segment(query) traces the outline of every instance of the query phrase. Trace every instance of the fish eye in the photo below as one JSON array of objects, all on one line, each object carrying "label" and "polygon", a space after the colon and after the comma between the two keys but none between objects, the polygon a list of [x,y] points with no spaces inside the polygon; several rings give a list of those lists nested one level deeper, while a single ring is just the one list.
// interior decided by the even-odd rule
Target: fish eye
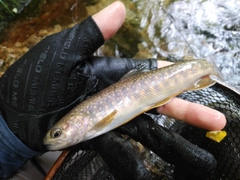
[{"label": "fish eye", "polygon": [[54,128],[56,129],[53,129],[50,133],[51,138],[57,138],[61,136],[62,132],[63,131],[59,128]]}]

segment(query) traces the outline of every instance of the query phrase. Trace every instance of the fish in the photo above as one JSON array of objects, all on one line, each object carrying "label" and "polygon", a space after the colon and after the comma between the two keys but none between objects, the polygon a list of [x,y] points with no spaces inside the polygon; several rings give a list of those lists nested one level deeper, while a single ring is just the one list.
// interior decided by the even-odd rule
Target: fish
[{"label": "fish", "polygon": [[[240,179],[240,175],[239,171],[240,167],[240,158],[239,154],[240,150],[239,142],[240,134],[239,132],[240,128],[240,91],[234,87],[225,83],[218,82],[211,87],[200,90],[185,92],[178,96],[178,97],[194,103],[199,103],[222,112],[225,116],[227,120],[226,128],[223,129],[228,132],[228,136],[221,142],[217,143],[205,137],[206,130],[195,127],[186,123],[175,120],[169,117],[152,114],[156,122],[162,122],[161,125],[162,126],[178,133],[198,146],[212,153],[218,162],[217,167],[213,174],[209,174],[208,180],[229,179]],[[108,167],[99,154],[94,151],[84,151],[78,147],[70,149],[70,153],[66,157],[64,162],[62,158],[58,160],[64,164],[59,169],[55,170],[56,174],[53,179],[82,179],[86,178],[86,174],[89,179],[94,179],[103,180],[107,179],[115,180],[109,169],[115,167]],[[161,179],[172,180],[176,171],[176,167],[172,166],[175,164],[170,164],[162,159],[147,148],[145,148],[138,151],[142,156],[146,164],[151,166],[150,171],[155,172],[156,168],[161,174],[154,179]],[[200,170],[197,172],[193,172],[197,169],[188,168],[185,173],[178,173],[178,179],[196,179],[196,177],[191,177],[190,174],[205,173]],[[170,127],[168,121],[170,121],[172,125]],[[126,140],[133,142],[131,138]],[[84,168],[75,168],[77,167],[86,167]],[[121,154],[117,156],[122,156]]]},{"label": "fish", "polygon": [[174,64],[154,70],[149,70],[143,69],[131,72],[119,81],[97,93],[80,103],[58,121],[47,133],[43,141],[44,144],[48,150],[60,150],[101,135],[114,129],[128,122],[140,114],[154,108],[165,104],[174,97],[186,91],[193,90],[197,90],[211,86],[216,83],[216,79],[222,79],[222,75],[214,63],[203,59],[196,59],[194,60],[180,61]]}]

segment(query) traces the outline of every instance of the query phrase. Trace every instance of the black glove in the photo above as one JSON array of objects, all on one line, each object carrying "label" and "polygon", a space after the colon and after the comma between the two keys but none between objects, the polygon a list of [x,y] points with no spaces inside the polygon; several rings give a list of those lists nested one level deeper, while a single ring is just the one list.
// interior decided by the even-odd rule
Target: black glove
[{"label": "black glove", "polygon": [[97,152],[108,166],[111,172],[117,180],[124,180],[128,179],[135,180],[151,180],[151,175],[144,164],[144,160],[136,149],[129,140],[124,138],[115,130],[110,132],[109,132],[98,137],[82,143],[78,145],[80,149],[93,150]]},{"label": "black glove", "polygon": [[74,27],[53,35],[47,37],[31,49],[7,70],[0,80],[1,87],[0,91],[1,103],[1,112],[11,131],[24,143],[32,150],[44,152],[46,150],[43,144],[43,139],[48,130],[65,114],[76,105],[87,97],[117,81],[126,73],[132,69],[138,64],[143,63],[150,69],[158,68],[156,60],[139,60],[112,58],[105,57],[103,58],[91,56],[95,50],[101,46],[104,42],[103,36],[95,23],[91,17]]},{"label": "black glove", "polygon": [[[148,115],[142,114],[133,120],[111,132],[77,145],[82,149],[92,149],[99,153],[103,159],[108,165],[115,178],[119,180],[130,179],[135,180],[148,179],[148,180],[152,179],[152,174],[145,168],[143,156],[141,157],[135,147],[127,139],[120,136],[120,133],[127,135],[143,145],[155,153],[165,161],[175,166],[174,171],[174,179],[178,180],[206,179],[211,176],[215,169],[217,164],[216,160],[212,154],[185,139],[178,134],[163,127],[158,124]],[[163,171],[163,179],[168,177]]]},{"label": "black glove", "polygon": [[[77,104],[85,99],[85,98],[119,80],[123,75],[141,63],[145,63],[149,69],[155,69],[157,66],[156,60],[140,60],[94,57],[90,55],[104,42],[102,35],[92,18],[89,18],[72,28],[47,37],[34,47],[7,70],[0,80],[1,87],[0,91],[1,99],[1,112],[9,127],[17,137],[31,149],[42,152],[46,151],[42,141],[47,131],[64,115]],[[115,163],[114,157],[118,153],[124,158],[126,153],[133,157],[136,152],[130,150],[130,146],[122,141],[119,136],[115,136],[113,143],[109,143],[109,138],[94,138],[99,142],[93,148],[104,157],[111,154],[112,160],[108,160],[108,164]],[[132,166],[132,170],[128,173],[138,172],[135,177],[148,177],[148,173],[142,173],[143,166],[138,160],[137,155],[134,161],[136,166]],[[109,146],[116,147],[123,144],[123,148],[115,148],[115,152],[110,148],[110,154],[106,150]],[[143,131],[141,135],[138,132],[137,136],[141,137],[148,136],[147,131]],[[134,132],[134,129],[139,125],[135,124],[133,128],[130,124],[130,132]],[[127,168],[126,164],[135,164],[127,160],[122,165]],[[152,139],[152,144],[155,139],[155,133],[151,133]],[[188,152],[189,148],[186,148],[182,147],[183,152]],[[124,132],[136,138],[136,134]],[[199,151],[195,157],[203,152]],[[170,147],[166,146],[165,152]],[[162,143],[163,148],[166,144]],[[154,127],[159,125],[154,124]],[[139,141],[145,141],[144,139]]]},{"label": "black glove", "polygon": [[178,134],[163,127],[156,123],[150,116],[144,114],[139,116],[133,120],[129,123],[117,129],[122,133],[128,135],[133,139],[142,143],[143,145],[151,150],[164,160],[169,163],[174,164],[175,168],[174,175],[174,179],[207,179],[213,173],[215,169],[217,164],[216,160],[212,154],[205,150],[199,147],[187,140],[182,137]]}]

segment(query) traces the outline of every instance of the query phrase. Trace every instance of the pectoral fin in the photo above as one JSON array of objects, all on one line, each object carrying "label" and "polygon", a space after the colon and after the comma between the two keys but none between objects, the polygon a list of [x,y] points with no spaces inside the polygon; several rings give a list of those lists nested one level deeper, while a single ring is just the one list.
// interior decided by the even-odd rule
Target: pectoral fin
[{"label": "pectoral fin", "polygon": [[90,131],[100,131],[110,124],[111,124],[111,123],[114,119],[117,112],[117,110],[114,110],[113,112],[108,115],[96,124]]}]

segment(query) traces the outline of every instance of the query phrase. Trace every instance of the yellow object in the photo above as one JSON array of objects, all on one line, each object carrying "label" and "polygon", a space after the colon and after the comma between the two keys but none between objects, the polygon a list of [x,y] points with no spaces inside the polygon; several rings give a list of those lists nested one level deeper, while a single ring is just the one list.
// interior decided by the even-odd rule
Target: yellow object
[{"label": "yellow object", "polygon": [[206,133],[206,137],[208,137],[210,139],[215,141],[219,143],[220,142],[225,138],[227,134],[226,131],[209,131]]}]

